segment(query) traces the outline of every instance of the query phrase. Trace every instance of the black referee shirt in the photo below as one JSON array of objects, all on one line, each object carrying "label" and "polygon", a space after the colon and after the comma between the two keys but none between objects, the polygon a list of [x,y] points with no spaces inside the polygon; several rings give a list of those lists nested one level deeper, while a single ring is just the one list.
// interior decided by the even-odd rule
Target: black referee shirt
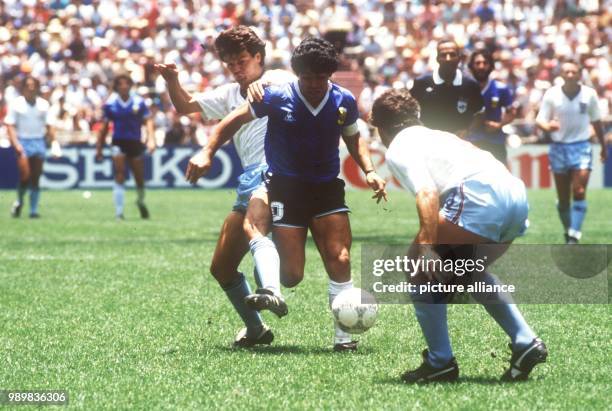
[{"label": "black referee shirt", "polygon": [[452,84],[446,84],[440,77],[437,70],[432,73],[424,75],[415,80],[411,93],[421,106],[421,120],[427,127],[455,133],[468,128],[473,120],[473,116],[483,108],[484,103],[478,83],[458,70],[454,80]]}]

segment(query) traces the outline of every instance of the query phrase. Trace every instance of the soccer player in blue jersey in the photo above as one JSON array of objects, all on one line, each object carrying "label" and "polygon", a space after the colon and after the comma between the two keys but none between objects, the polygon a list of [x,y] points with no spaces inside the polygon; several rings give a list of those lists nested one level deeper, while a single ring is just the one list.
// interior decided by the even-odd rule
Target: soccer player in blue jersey
[{"label": "soccer player in blue jersey", "polygon": [[[144,160],[143,155],[148,148],[149,154],[155,150],[154,129],[150,111],[143,98],[130,91],[134,83],[128,74],[120,74],[114,78],[113,92],[103,106],[104,118],[103,126],[98,136],[96,148],[96,158],[99,162],[102,158],[102,150],[111,122],[113,123],[112,146],[111,150],[114,170],[115,182],[113,188],[113,197],[115,205],[116,216],[117,220],[123,220],[125,191],[126,163],[133,174],[137,189],[137,205],[142,219],[149,219],[149,212],[144,202],[145,193],[144,188]],[[147,146],[141,142],[141,130],[144,123],[146,127]]]},{"label": "soccer player in blue jersey", "polygon": [[[347,90],[329,81],[338,66],[337,52],[329,42],[316,38],[306,38],[293,52],[291,63],[298,80],[281,86],[270,86],[265,89],[262,101],[254,101],[235,110],[220,123],[211,136],[211,149],[216,149],[243,125],[257,118],[268,116],[268,126],[265,141],[266,158],[269,166],[267,187],[272,215],[273,235],[281,260],[280,272],[281,282],[285,287],[294,287],[303,280],[305,261],[305,244],[309,228],[318,248],[330,280],[328,291],[330,303],[341,291],[352,288],[350,268],[350,248],[352,239],[348,215],[349,209],[344,202],[344,182],[338,178],[340,164],[339,153],[339,142],[341,135],[351,155],[366,175],[367,184],[375,191],[374,197],[379,201],[386,197],[385,182],[374,170],[366,143],[360,136],[357,127],[358,109],[353,95]],[[358,344],[335,324],[334,351],[356,350]],[[247,302],[256,309],[267,309],[270,292],[264,288],[247,298]],[[196,160],[189,163],[186,173],[188,179],[194,183],[205,171]]]},{"label": "soccer player in blue jersey", "polygon": [[468,67],[480,86],[484,103],[484,115],[483,122],[471,129],[467,139],[480,148],[489,152],[503,164],[507,164],[506,135],[502,130],[503,126],[513,121],[517,112],[513,104],[514,97],[512,91],[508,86],[497,80],[490,79],[490,75],[494,68],[494,60],[492,55],[484,50],[476,50],[470,57]]}]

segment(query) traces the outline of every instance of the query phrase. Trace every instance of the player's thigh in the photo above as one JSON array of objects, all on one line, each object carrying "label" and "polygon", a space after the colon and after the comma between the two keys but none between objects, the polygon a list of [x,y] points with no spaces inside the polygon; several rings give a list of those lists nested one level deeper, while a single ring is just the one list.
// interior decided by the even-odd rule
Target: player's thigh
[{"label": "player's thigh", "polygon": [[350,253],[352,241],[351,226],[347,212],[340,212],[312,219],[310,223],[310,229],[312,233],[312,237],[316,244],[322,259],[326,266],[334,264],[348,265],[350,260]]},{"label": "player's thigh", "polygon": [[266,189],[260,189],[253,192],[249,201],[248,206],[244,220],[244,229],[246,234],[249,239],[253,239],[259,235],[265,236],[270,232],[271,214],[269,206],[268,195]]},{"label": "player's thigh", "polygon": [[576,170],[571,170],[571,182],[573,194],[575,200],[583,200],[586,196],[586,189],[590,176],[590,169],[580,169]]},{"label": "player's thigh", "polygon": [[30,181],[33,186],[37,186],[43,169],[43,163],[44,161],[42,157],[38,156],[33,156],[28,158],[29,167],[30,171]]},{"label": "player's thigh", "polygon": [[210,271],[213,276],[223,285],[231,283],[235,277],[239,266],[242,259],[248,250],[248,241],[243,230],[243,222],[244,216],[241,212],[232,211],[224,220],[211,263]]},{"label": "player's thigh", "polygon": [[113,167],[115,179],[118,183],[124,183],[126,176],[126,155],[122,153],[117,153],[112,156]]},{"label": "player's thigh", "polygon": [[555,185],[560,205],[565,206],[569,206],[571,183],[571,177],[569,173],[553,173]]},{"label": "player's thigh", "polygon": [[135,182],[138,187],[142,187],[144,184],[144,156],[141,155],[136,157],[126,157],[126,160],[129,165],[130,169],[133,174]]},{"label": "player's thigh", "polygon": [[19,178],[20,182],[24,183],[29,181],[31,173],[30,165],[28,157],[24,154],[25,155],[18,156],[16,162],[17,160],[17,166],[19,174]]},{"label": "player's thigh", "polygon": [[303,279],[305,262],[305,247],[307,235],[307,228],[301,227],[294,227],[274,226],[272,231],[274,240],[280,257],[280,271],[281,283],[286,287],[294,287]]},{"label": "player's thigh", "polygon": [[447,245],[451,248],[459,250],[461,246],[465,246],[482,245],[477,249],[471,247],[468,253],[474,255],[479,254],[486,255],[487,259],[487,265],[491,264],[498,258],[506,252],[511,242],[501,243],[496,243],[487,238],[471,232],[453,223],[440,215],[438,221],[437,244],[442,245]]}]

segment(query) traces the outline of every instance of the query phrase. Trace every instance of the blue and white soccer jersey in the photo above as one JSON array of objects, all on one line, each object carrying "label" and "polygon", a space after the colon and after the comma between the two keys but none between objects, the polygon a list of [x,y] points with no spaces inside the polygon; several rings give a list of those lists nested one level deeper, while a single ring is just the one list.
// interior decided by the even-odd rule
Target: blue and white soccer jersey
[{"label": "blue and white soccer jersey", "polygon": [[344,201],[344,182],[337,178],[340,170],[339,141],[341,136],[353,136],[358,133],[358,111],[355,99],[349,91],[337,85],[330,83],[326,95],[317,107],[312,107],[301,93],[298,82],[294,81],[283,86],[267,88],[262,102],[251,104],[252,113],[258,117],[268,116],[268,125],[265,144],[266,157],[270,168],[269,172],[270,176],[268,186],[274,226],[308,227],[310,220],[332,214],[350,212]]},{"label": "blue and white soccer jersey", "polygon": [[46,127],[53,124],[54,119],[50,111],[50,106],[48,102],[41,97],[37,97],[33,105],[30,105],[23,96],[19,96],[15,101],[8,105],[8,111],[4,121],[7,125],[11,125],[15,127],[18,139],[27,157],[39,157],[44,158],[46,153],[46,146],[44,137],[46,133]]},{"label": "blue and white soccer jersey", "polygon": [[504,165],[487,152],[479,149],[449,133],[420,126],[408,127],[398,134],[390,145],[386,153],[387,164],[394,175],[405,188],[415,194],[425,189],[433,189],[440,193],[440,214],[447,220],[473,233],[495,242],[507,242],[524,233],[528,225],[528,206],[525,188],[523,182],[511,175]]},{"label": "blue and white soccer jersey", "polygon": [[145,145],[141,142],[142,134],[142,126],[145,120],[150,117],[151,113],[143,98],[135,94],[131,94],[127,101],[123,101],[117,93],[113,93],[104,104],[103,108],[104,118],[113,123],[112,146],[112,155],[115,156],[122,153],[129,157],[137,157],[143,154],[145,150]]},{"label": "blue and white soccer jersey", "polygon": [[[233,207],[234,211],[246,212],[251,194],[258,189],[265,189],[263,175],[267,168],[266,160],[264,152],[264,143],[267,126],[267,118],[260,118],[243,125],[234,135],[233,142],[242,165],[244,172],[239,178],[239,185],[237,189],[237,197]],[[241,93],[239,83],[231,83],[216,88],[210,91],[196,95],[195,98],[200,106],[203,118],[207,120],[221,120],[235,109],[247,103],[245,98]],[[283,84],[295,79],[295,75],[283,70],[268,70],[264,74],[260,80],[274,84]]]},{"label": "blue and white soccer jersey", "polygon": [[592,169],[592,150],[590,142],[590,124],[601,119],[596,92],[592,88],[582,85],[578,94],[572,100],[564,93],[561,86],[557,85],[548,90],[545,94],[536,121],[541,122],[548,122],[555,119],[559,122],[560,130],[551,133],[551,138],[553,142],[550,147],[549,156],[551,170],[555,173],[566,173],[573,169]]}]

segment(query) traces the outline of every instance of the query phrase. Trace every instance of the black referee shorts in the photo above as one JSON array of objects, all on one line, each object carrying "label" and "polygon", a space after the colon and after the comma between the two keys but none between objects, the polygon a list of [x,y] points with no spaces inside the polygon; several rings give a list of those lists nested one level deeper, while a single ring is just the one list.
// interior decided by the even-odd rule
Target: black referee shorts
[{"label": "black referee shorts", "polygon": [[288,227],[307,228],[312,219],[336,213],[346,213],[351,212],[345,203],[344,192],[345,184],[343,180],[336,178],[328,182],[315,183],[302,181],[292,177],[273,175],[267,174],[266,182],[274,226]]}]

